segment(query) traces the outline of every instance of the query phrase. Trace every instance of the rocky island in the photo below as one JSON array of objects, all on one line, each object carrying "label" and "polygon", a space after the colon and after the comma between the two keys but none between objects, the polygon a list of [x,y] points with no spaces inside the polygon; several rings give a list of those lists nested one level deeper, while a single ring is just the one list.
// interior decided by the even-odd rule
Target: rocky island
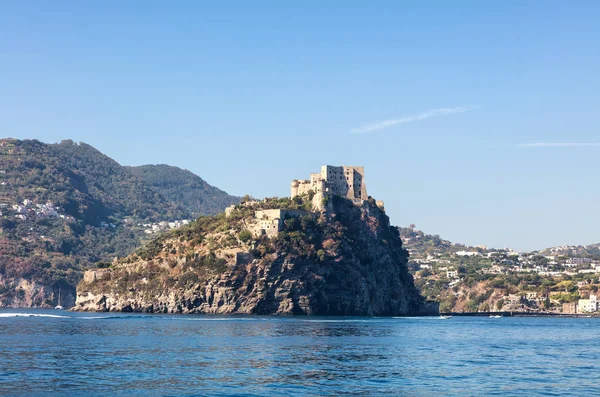
[{"label": "rocky island", "polygon": [[250,201],[230,207],[219,215],[201,217],[190,224],[163,234],[135,253],[87,272],[78,286],[75,310],[90,311],[117,311],[159,313],[213,313],[321,315],[414,315],[436,313],[436,307],[427,304],[416,288],[407,267],[408,252],[403,248],[398,229],[391,226],[382,203],[367,196],[363,167],[323,166],[320,173],[311,174],[310,180],[294,180],[291,184],[291,198]]}]

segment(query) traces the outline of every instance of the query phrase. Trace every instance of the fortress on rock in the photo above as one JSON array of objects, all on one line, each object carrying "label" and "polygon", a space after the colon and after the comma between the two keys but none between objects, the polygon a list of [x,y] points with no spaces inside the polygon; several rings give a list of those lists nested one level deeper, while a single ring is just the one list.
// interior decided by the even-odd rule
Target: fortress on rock
[{"label": "fortress on rock", "polygon": [[[264,210],[256,210],[255,218],[248,228],[255,236],[259,235],[276,236],[282,228],[284,219],[303,216],[331,210],[332,196],[339,196],[347,198],[357,205],[362,205],[363,201],[368,199],[364,175],[364,166],[338,166],[322,165],[320,173],[310,173],[310,180],[292,180],[291,185],[291,198],[298,196],[308,196],[312,203],[312,212],[293,210],[276,209]],[[226,216],[230,216],[237,206],[233,205],[225,210]],[[252,201],[241,204],[251,207],[260,203],[256,201]],[[377,205],[383,210],[383,201],[376,201]]]}]

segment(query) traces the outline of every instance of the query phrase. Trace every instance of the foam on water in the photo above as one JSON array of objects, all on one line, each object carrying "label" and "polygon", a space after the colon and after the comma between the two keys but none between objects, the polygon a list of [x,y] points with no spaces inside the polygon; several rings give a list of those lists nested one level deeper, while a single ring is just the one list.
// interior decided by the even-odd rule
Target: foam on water
[{"label": "foam on water", "polygon": [[242,317],[238,318],[234,317],[225,318],[217,317],[212,317],[209,316],[205,317],[193,317],[189,318],[181,317],[167,317],[172,320],[185,321],[234,321],[232,322],[239,321],[258,321],[269,320],[264,318],[252,318]]},{"label": "foam on water", "polygon": [[73,318],[79,319],[92,320],[121,320],[150,319],[160,319],[164,318],[163,316],[147,315],[106,315],[104,316],[78,316]]},{"label": "foam on water", "polygon": [[302,321],[300,322],[321,323],[369,323],[378,321],[378,319],[304,319],[299,321]]},{"label": "foam on water", "polygon": [[70,318],[70,316],[52,315],[48,314],[26,313],[0,313],[0,318],[15,317],[37,317],[58,318]]}]

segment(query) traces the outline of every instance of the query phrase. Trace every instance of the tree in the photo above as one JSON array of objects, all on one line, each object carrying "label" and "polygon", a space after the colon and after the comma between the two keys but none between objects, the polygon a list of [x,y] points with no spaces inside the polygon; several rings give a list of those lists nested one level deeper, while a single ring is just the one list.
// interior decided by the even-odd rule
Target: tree
[{"label": "tree", "polygon": [[478,306],[478,304],[476,300],[472,299],[470,299],[467,303],[465,308],[467,312],[477,312]]},{"label": "tree", "polygon": [[504,299],[501,299],[496,302],[496,308],[497,310],[501,310],[504,304]]},{"label": "tree", "polygon": [[252,237],[252,233],[248,230],[244,229],[239,233],[238,237],[242,242],[246,242],[250,241]]},{"label": "tree", "polygon": [[241,202],[244,203],[252,201],[252,197],[249,195],[247,194],[242,197]]},{"label": "tree", "polygon": [[543,303],[543,307],[546,311],[547,310],[549,309],[551,305],[551,301],[550,301],[549,297],[546,297]]}]

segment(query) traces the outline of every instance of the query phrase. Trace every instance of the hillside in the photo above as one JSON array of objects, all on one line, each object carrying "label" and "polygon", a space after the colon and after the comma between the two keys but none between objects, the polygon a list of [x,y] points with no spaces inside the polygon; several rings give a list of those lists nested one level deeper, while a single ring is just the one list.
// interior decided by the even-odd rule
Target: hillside
[{"label": "hillside", "polygon": [[57,304],[58,289],[62,291],[61,305],[70,306],[74,303],[76,283],[80,280],[83,270],[98,262],[112,261],[114,257],[125,256],[141,245],[150,234],[181,225],[191,216],[190,211],[166,198],[142,178],[87,144],[66,141],[56,144],[47,144],[34,140],[1,139],[0,144],[0,306],[52,306]]},{"label": "hillside", "polygon": [[507,249],[490,249],[484,246],[471,247],[451,242],[409,227],[399,229],[403,242],[410,253],[409,268],[415,279],[415,283],[423,295],[440,303],[440,311],[448,312],[507,311],[562,312],[564,303],[575,303],[582,299],[586,299],[600,291],[600,256],[598,252],[598,244],[587,246],[562,246],[526,253],[520,253]]},{"label": "hillside", "polygon": [[580,245],[576,246],[565,245],[561,246],[548,248],[538,252],[542,255],[558,255],[570,257],[578,257],[585,258],[600,259],[600,243],[583,246]]},{"label": "hillside", "polygon": [[[270,200],[239,205],[231,213],[200,218],[191,224],[159,237],[134,254],[115,262],[107,269],[90,270],[78,286],[76,310],[190,313],[300,314],[311,315],[401,315],[422,313],[425,309],[425,302],[416,289],[407,268],[407,253],[403,248],[397,230],[389,225],[389,219],[372,199],[358,207],[345,198],[334,195],[331,212],[311,212],[311,200],[298,198]],[[281,222],[281,231],[255,234],[254,224],[271,230],[269,214],[277,214],[273,222]]]},{"label": "hillside", "polygon": [[172,166],[162,164],[160,165],[147,165],[132,167],[126,167],[130,172],[144,180],[158,191],[162,196],[186,209],[195,217],[202,215],[213,215],[223,211],[225,207],[235,204],[237,204],[241,201],[241,197],[232,196],[221,190],[215,187],[210,185],[201,178],[189,171]]}]

